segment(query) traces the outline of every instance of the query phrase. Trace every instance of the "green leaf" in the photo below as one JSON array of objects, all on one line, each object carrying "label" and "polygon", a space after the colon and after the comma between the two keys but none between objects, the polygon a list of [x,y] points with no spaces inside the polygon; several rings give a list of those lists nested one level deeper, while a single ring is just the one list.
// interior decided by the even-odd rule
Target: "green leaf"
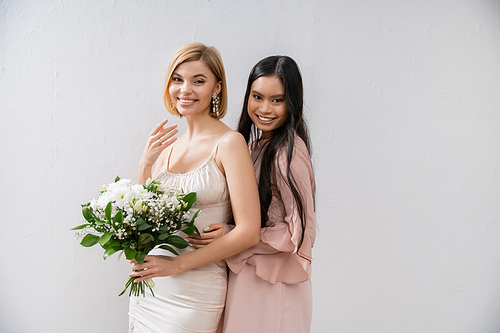
[{"label": "green leaf", "polygon": [[165,225],[161,227],[160,226],[159,231],[169,231],[170,227],[169,225]]},{"label": "green leaf", "polygon": [[90,207],[86,206],[82,206],[82,213],[85,219],[86,220],[91,223],[95,220],[93,215],[92,210]]},{"label": "green leaf", "polygon": [[139,242],[138,240],[139,245],[143,245],[148,243],[154,240],[154,239],[152,235],[148,233],[144,233],[139,236]]},{"label": "green leaf", "polygon": [[170,244],[178,248],[183,249],[187,247],[188,246],[188,242],[183,238],[179,236],[174,235],[167,238],[166,243]]},{"label": "green leaf", "polygon": [[113,247],[117,248],[121,248],[122,249],[121,241],[112,238],[105,243],[101,245],[104,249],[107,249]]},{"label": "green leaf", "polygon": [[122,179],[118,176],[115,178],[115,182],[117,182]]},{"label": "green leaf", "polygon": [[166,250],[167,250],[171,252],[176,255],[179,255],[173,248],[167,245],[163,245],[159,247]]},{"label": "green leaf", "polygon": [[126,259],[130,260],[134,258],[136,256],[137,250],[129,248],[130,247],[126,247],[124,250],[126,258]]},{"label": "green leaf", "polygon": [[138,230],[140,231],[145,230],[151,227],[150,225],[146,223],[142,223],[142,224],[138,226]]},{"label": "green leaf", "polygon": [[85,247],[90,247],[95,245],[99,241],[100,237],[96,235],[88,234],[82,239],[82,240],[80,244]]},{"label": "green leaf", "polygon": [[96,220],[95,223],[95,225],[99,226],[102,225],[106,224],[107,222],[99,220]]},{"label": "green leaf", "polygon": [[109,246],[121,248],[121,242],[120,240],[112,239],[106,243],[111,245]]},{"label": "green leaf", "polygon": [[164,233],[162,233],[158,235],[158,239],[160,240],[164,240],[169,237],[170,233],[168,232]]},{"label": "green leaf", "polygon": [[69,230],[78,230],[83,229],[89,225],[90,224],[84,224],[80,225]]},{"label": "green leaf", "polygon": [[112,206],[112,202],[109,202],[106,207],[105,210],[105,215],[108,221],[111,221]]},{"label": "green leaf", "polygon": [[201,214],[202,210],[203,209],[199,209],[193,216],[191,220],[192,223],[194,223],[194,220]]},{"label": "green leaf", "polygon": [[141,251],[137,251],[135,258],[138,263],[141,264],[143,263],[144,259],[146,254],[145,253]]},{"label": "green leaf", "polygon": [[109,248],[105,251],[103,256],[104,260],[105,260],[110,256],[116,252],[122,249],[120,248],[112,247],[110,248]]},{"label": "green leaf", "polygon": [[124,218],[123,217],[123,213],[120,209],[116,214],[113,220],[114,220],[114,222],[124,223],[123,222]]},{"label": "green leaf", "polygon": [[138,226],[142,224],[147,222],[143,219],[141,218],[138,218],[135,223],[137,227]]},{"label": "green leaf", "polygon": [[114,233],[108,233],[104,234],[100,237],[99,242],[101,246],[102,246],[108,242],[111,238],[113,234]]},{"label": "green leaf", "polygon": [[182,231],[190,237],[192,237],[193,236],[196,229],[197,228],[193,225],[189,225],[188,227],[182,230]]},{"label": "green leaf", "polygon": [[194,205],[194,204],[196,201],[196,192],[192,192],[190,193],[185,195],[183,199],[188,205],[185,209],[182,210],[187,211]]}]

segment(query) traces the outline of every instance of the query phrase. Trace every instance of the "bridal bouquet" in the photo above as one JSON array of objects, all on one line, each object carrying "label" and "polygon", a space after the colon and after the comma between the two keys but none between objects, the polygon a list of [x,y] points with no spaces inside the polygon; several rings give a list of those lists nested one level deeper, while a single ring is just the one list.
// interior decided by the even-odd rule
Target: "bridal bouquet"
[{"label": "bridal bouquet", "polygon": [[[186,240],[175,234],[181,231],[191,237],[195,232],[199,234],[194,222],[195,218],[199,216],[201,210],[197,211],[189,221],[188,212],[196,200],[196,193],[182,194],[173,189],[167,187],[159,181],[148,179],[146,185],[137,184],[128,179],[121,179],[117,177],[113,183],[104,186],[99,190],[100,196],[81,206],[86,223],[71,229],[78,230],[77,237],[81,239],[81,246],[90,247],[99,243],[104,250],[104,260],[119,250],[129,260],[134,258],[141,264],[146,256],[156,245],[177,255],[175,248],[185,248],[189,245]],[[150,289],[153,295],[154,282],[150,280],[134,283],[135,278],[130,276],[120,296],[130,287],[129,295],[139,296],[141,294],[145,296],[146,287]]]}]

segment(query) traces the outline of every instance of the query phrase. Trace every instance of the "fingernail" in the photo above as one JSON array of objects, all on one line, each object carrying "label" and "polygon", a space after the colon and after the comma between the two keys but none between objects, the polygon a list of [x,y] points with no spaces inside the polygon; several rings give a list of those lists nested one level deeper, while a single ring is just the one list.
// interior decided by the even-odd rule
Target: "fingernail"
[{"label": "fingernail", "polygon": [[211,227],[207,227],[203,229],[204,232],[208,231],[210,228]]}]

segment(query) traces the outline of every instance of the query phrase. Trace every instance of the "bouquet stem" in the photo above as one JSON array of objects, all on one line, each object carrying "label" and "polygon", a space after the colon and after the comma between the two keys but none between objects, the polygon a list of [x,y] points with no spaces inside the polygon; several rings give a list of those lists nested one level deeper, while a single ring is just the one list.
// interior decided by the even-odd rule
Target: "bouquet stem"
[{"label": "bouquet stem", "polygon": [[138,277],[130,277],[127,281],[125,285],[125,287],[119,295],[120,296],[124,294],[129,287],[130,285],[129,297],[132,295],[138,298],[141,294],[144,298],[145,297],[146,287],[150,290],[154,298],[154,295],[153,288],[155,285],[154,280],[150,279],[136,283],[136,282],[133,281]]}]

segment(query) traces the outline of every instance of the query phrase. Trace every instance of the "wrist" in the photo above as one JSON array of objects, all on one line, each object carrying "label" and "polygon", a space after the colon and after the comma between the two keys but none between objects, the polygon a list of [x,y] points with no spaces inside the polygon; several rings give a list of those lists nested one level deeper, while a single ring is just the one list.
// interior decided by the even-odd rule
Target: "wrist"
[{"label": "wrist", "polygon": [[145,159],[141,159],[139,162],[139,169],[142,170],[140,169],[146,170],[150,170],[154,164],[150,161]]},{"label": "wrist", "polygon": [[151,177],[152,173],[152,165],[140,162],[138,169],[138,182],[144,182],[149,178]]},{"label": "wrist", "polygon": [[182,256],[178,256],[174,257],[173,266],[175,273],[173,274],[178,274],[183,272],[187,270],[186,266],[185,268],[184,256],[186,255],[180,255]]}]

